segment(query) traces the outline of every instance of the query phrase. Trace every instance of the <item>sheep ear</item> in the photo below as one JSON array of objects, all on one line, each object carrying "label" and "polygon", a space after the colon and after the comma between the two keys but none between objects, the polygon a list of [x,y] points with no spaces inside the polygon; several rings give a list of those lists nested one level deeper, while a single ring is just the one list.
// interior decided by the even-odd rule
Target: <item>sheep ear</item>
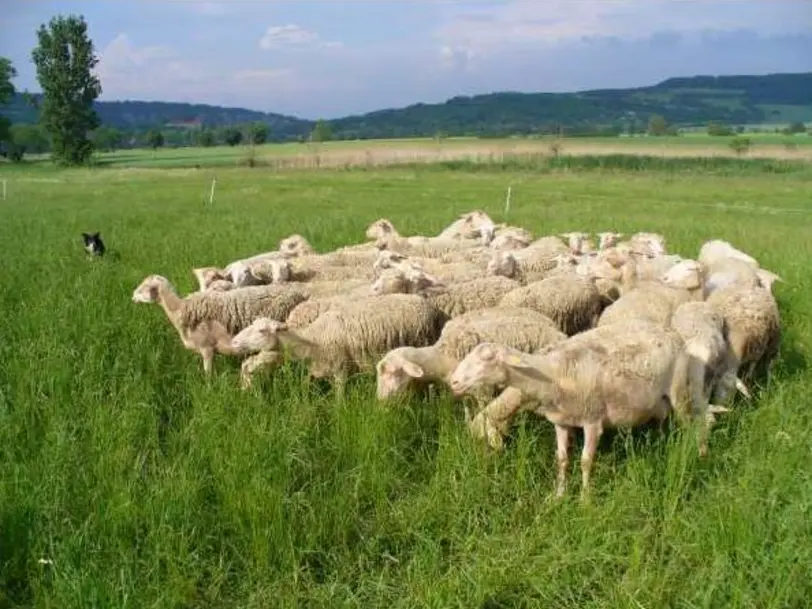
[{"label": "sheep ear", "polygon": [[303,359],[313,356],[317,349],[317,345],[309,341],[286,329],[283,329],[278,332],[278,337],[281,344],[289,348],[297,358]]},{"label": "sheep ear", "polygon": [[416,364],[407,360],[401,362],[403,370],[410,376],[414,378],[423,378],[424,372],[422,368]]},{"label": "sheep ear", "polygon": [[527,376],[536,380],[549,382],[553,382],[554,374],[553,366],[548,363],[549,357],[539,358],[532,363],[527,361],[525,357],[515,354],[508,354],[500,356],[500,360],[505,364]]}]

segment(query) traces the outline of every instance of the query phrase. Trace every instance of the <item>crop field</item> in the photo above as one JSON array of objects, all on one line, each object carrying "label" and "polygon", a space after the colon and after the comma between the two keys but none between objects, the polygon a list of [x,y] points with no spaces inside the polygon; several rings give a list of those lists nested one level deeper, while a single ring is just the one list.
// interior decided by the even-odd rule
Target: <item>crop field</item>
[{"label": "crop field", "polygon": [[[0,607],[179,607],[596,608],[791,608],[807,606],[812,595],[812,373],[812,169],[808,164],[766,165],[756,159],[715,166],[685,164],[642,170],[570,168],[535,171],[520,164],[384,167],[308,170],[228,167],[170,167],[182,150],[110,154],[119,166],[60,171],[39,163],[0,167],[8,191],[0,206],[0,239],[3,255],[0,328]],[[775,287],[783,321],[782,349],[769,387],[757,387],[754,402],[736,401],[733,413],[721,416],[712,433],[708,458],[697,457],[695,438],[675,426],[604,434],[594,468],[592,501],[579,502],[581,433],[572,446],[569,494],[560,502],[551,500],[556,473],[553,425],[530,415],[520,415],[503,452],[494,454],[468,435],[460,406],[445,391],[384,406],[376,402],[373,375],[358,375],[340,397],[328,385],[308,380],[304,367],[289,362],[248,391],[239,390],[239,360],[217,355],[212,378],[204,378],[199,355],[185,349],[159,306],[132,303],[132,291],[148,273],[164,274],[183,295],[196,288],[192,267],[221,264],[276,247],[281,237],[300,232],[321,252],[361,240],[368,223],[388,217],[403,234],[436,234],[460,213],[477,208],[542,235],[572,230],[658,231],[666,236],[670,250],[692,258],[708,238],[728,239],[785,279]],[[111,255],[90,261],[82,251],[81,231],[101,231]],[[217,174],[215,202],[208,206],[209,185]],[[511,208],[505,212],[505,190],[512,186]]]}]

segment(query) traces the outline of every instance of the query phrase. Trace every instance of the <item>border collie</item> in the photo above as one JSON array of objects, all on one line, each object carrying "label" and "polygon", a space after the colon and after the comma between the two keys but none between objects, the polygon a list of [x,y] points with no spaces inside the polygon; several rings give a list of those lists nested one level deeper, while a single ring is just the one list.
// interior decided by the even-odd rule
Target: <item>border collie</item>
[{"label": "border collie", "polygon": [[84,246],[87,253],[94,256],[104,256],[106,249],[99,232],[91,233],[82,232],[82,237],[84,242]]}]

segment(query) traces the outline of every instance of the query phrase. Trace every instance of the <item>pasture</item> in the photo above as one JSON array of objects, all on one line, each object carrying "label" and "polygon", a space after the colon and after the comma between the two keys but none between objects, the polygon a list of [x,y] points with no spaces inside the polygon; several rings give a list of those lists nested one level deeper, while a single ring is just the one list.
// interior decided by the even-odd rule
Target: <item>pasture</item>
[{"label": "pasture", "polygon": [[[205,205],[213,170],[195,168],[56,170],[43,166],[1,167],[9,195],[0,205],[2,254],[0,338],[0,607],[574,607],[801,607],[812,596],[812,460],[809,359],[812,355],[812,172],[808,167],[776,174],[746,160],[727,173],[685,167],[674,171],[570,170],[537,172],[511,166],[444,168],[425,166],[306,171],[218,167],[215,204]],[[165,274],[183,294],[196,288],[191,270],[272,249],[283,236],[300,232],[320,251],[362,240],[366,225],[387,216],[403,234],[434,234],[463,212],[476,208],[542,235],[572,230],[662,231],[672,251],[691,257],[708,238],[728,239],[785,279],[774,287],[782,313],[783,341],[771,387],[720,420],[712,433],[708,458],[698,459],[693,436],[676,428],[604,434],[593,474],[593,502],[577,501],[578,458],[571,459],[571,489],[562,503],[550,501],[556,469],[553,425],[529,416],[521,417],[503,454],[493,454],[468,436],[460,408],[442,391],[434,400],[413,398],[387,408],[376,404],[372,376],[355,379],[342,399],[322,384],[308,381],[302,367],[288,364],[246,393],[238,388],[239,362],[218,355],[213,379],[204,379],[198,355],[184,349],[159,306],[132,303],[133,288],[149,273]],[[82,251],[80,232],[99,230],[114,256],[89,262]],[[514,187],[511,209],[503,212],[506,186]]]}]

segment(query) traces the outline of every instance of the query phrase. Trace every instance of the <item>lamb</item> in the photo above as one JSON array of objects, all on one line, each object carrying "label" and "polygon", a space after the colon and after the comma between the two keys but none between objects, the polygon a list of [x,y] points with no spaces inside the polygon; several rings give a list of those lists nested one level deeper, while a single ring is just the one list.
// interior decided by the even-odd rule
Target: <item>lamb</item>
[{"label": "lamb", "polygon": [[436,343],[425,347],[398,347],[388,352],[376,365],[377,377],[377,396],[379,400],[388,400],[406,390],[412,385],[436,382],[447,382],[451,374],[461,360],[480,342],[491,341],[524,351],[531,352],[564,339],[566,335],[559,331],[552,320],[534,310],[523,308],[496,307],[472,311],[448,321]]},{"label": "lamb", "polygon": [[[713,292],[708,298],[706,302],[720,313],[725,323],[725,337],[730,347],[725,372],[720,381],[716,399],[724,402],[732,391],[737,376],[742,382],[747,383],[753,378],[756,368],[760,365],[764,365],[769,375],[775,358],[779,351],[781,339],[781,323],[779,310],[776,301],[769,289],[762,287],[755,288],[733,284]],[[743,368],[744,374],[738,374]]]},{"label": "lamb", "polygon": [[570,336],[590,328],[596,324],[602,309],[602,299],[593,279],[580,277],[574,273],[562,273],[522,287],[518,287],[504,296],[499,303],[500,306],[527,307],[535,310],[551,318],[563,332]]},{"label": "lamb", "polygon": [[132,301],[136,303],[159,303],[169,320],[180,336],[182,343],[187,349],[196,351],[202,356],[204,373],[210,375],[212,371],[214,354],[219,353],[233,356],[238,353],[231,344],[231,335],[225,325],[220,320],[213,318],[199,320],[190,324],[184,310],[190,306],[190,299],[203,294],[197,293],[182,300],[167,279],[159,275],[150,275],[133,291]]},{"label": "lamb", "polygon": [[[634,427],[652,420],[663,422],[673,409],[679,411],[685,419],[706,416],[705,412],[686,407],[688,372],[683,342],[675,332],[648,324],[629,324],[621,331],[597,328],[556,344],[545,355],[529,355],[515,349],[491,343],[482,343],[471,351],[452,374],[450,383],[453,392],[459,395],[485,383],[489,385],[508,385],[538,400],[536,412],[552,422],[556,429],[558,471],[555,496],[560,497],[565,493],[569,437],[573,427],[583,427],[585,439],[581,461],[582,471],[582,497],[587,497],[590,485],[590,474],[600,437],[605,427]],[[706,446],[700,443],[700,454],[706,454]]]},{"label": "lamb", "polygon": [[427,346],[437,341],[447,317],[420,296],[409,294],[390,294],[362,299],[356,302],[339,305],[323,313],[310,325],[298,332],[290,329],[285,324],[269,318],[260,318],[232,338],[232,346],[243,351],[278,351],[280,347],[289,347],[296,358],[310,360],[309,374],[316,378],[332,376],[339,389],[343,388],[348,374],[356,370],[364,370],[371,360],[398,346]]},{"label": "lamb", "polygon": [[503,296],[519,286],[518,282],[503,277],[493,276],[443,284],[417,269],[408,274],[402,269],[391,269],[386,271],[373,283],[372,290],[375,294],[411,293],[420,294],[450,318],[455,317],[474,310],[494,307],[502,300]]}]

